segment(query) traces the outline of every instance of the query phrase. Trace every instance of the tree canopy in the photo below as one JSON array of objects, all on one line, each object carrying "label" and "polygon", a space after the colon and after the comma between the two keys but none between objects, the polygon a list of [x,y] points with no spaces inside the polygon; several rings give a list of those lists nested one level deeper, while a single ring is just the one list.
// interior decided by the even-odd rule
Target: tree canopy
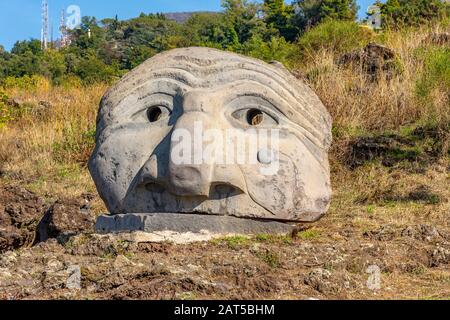
[{"label": "tree canopy", "polygon": [[[295,0],[289,5],[283,0],[266,0],[258,2],[247,0],[222,0],[222,12],[193,14],[186,22],[178,23],[169,19],[164,14],[151,14],[141,13],[138,17],[124,21],[119,20],[117,16],[99,21],[94,17],[83,17],[80,28],[69,32],[71,45],[59,49],[52,43],[50,49],[43,51],[39,40],[18,41],[9,53],[0,46],[0,82],[7,77],[17,77],[41,75],[57,83],[64,82],[66,78],[78,77],[85,83],[114,80],[154,55],[168,49],[191,46],[207,46],[236,52],[267,60],[283,60],[298,48],[314,47],[314,40],[305,46],[305,41],[310,38],[304,36],[308,30],[328,21],[356,21],[358,8],[355,0]],[[386,4],[379,3],[387,27],[420,24],[447,14],[449,6],[440,0],[387,0]],[[329,27],[339,26],[339,30],[357,30],[357,25],[328,24],[324,28],[315,29],[314,33],[333,34]]]},{"label": "tree canopy", "polygon": [[358,9],[356,0],[297,0],[295,3],[297,10],[296,19],[298,27],[302,30],[304,30],[315,26],[327,19],[356,21]]},{"label": "tree canopy", "polygon": [[378,1],[375,3],[380,7],[385,26],[391,28],[399,28],[404,26],[425,24],[441,18],[449,13],[450,7],[449,3],[442,0],[388,0],[384,3]]}]

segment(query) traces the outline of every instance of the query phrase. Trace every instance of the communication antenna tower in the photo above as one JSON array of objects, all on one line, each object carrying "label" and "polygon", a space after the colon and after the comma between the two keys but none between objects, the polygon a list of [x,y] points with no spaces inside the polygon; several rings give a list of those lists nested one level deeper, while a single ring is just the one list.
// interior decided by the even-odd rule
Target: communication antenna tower
[{"label": "communication antenna tower", "polygon": [[60,32],[61,38],[60,45],[61,47],[65,47],[69,44],[68,33],[67,34],[66,19],[65,11],[63,8],[61,12],[60,27]]},{"label": "communication antenna tower", "polygon": [[48,2],[47,0],[43,0],[42,3],[42,19],[41,40],[41,46],[42,50],[46,50],[48,48],[49,32],[49,17]]}]

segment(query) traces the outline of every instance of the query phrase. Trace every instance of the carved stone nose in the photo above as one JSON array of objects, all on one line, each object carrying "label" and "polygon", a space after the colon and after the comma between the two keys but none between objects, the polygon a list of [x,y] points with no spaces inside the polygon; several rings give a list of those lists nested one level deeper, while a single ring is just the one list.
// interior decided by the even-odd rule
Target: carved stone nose
[{"label": "carved stone nose", "polygon": [[203,146],[200,146],[203,142],[202,132],[211,128],[213,122],[207,114],[200,112],[189,112],[184,114],[178,119],[173,131],[169,157],[170,157],[168,169],[169,187],[171,192],[180,196],[204,196],[208,198],[212,182],[212,178],[214,159],[210,159],[207,164],[203,157]]},{"label": "carved stone nose", "polygon": [[210,177],[207,176],[207,172],[199,166],[187,166],[183,165],[176,167],[172,166],[170,172],[170,179],[171,183],[170,188],[172,193],[181,196],[201,196],[208,197],[210,192],[211,181]]}]

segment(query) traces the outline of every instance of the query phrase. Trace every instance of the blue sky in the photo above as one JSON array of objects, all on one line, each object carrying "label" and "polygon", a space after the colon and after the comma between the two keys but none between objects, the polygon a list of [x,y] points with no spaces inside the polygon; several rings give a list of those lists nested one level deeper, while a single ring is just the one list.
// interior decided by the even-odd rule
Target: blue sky
[{"label": "blue sky", "polygon": [[[220,4],[220,0],[48,0],[50,13],[55,37],[58,37],[58,28],[61,10],[72,4],[78,5],[81,9],[83,15],[95,16],[100,19],[108,17],[113,17],[117,14],[120,19],[126,19],[134,17],[143,12],[147,13],[156,12],[208,11],[217,11],[221,9]],[[32,38],[40,39],[41,21],[41,0],[0,0],[0,44],[9,50],[17,40],[24,40]],[[364,12],[367,8],[375,0],[357,0],[361,8],[360,16],[365,16]]]}]

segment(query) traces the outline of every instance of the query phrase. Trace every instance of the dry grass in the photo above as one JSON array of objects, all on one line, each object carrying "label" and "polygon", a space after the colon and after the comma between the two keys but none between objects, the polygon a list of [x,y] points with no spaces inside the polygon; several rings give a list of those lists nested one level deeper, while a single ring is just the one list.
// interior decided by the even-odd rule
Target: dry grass
[{"label": "dry grass", "polygon": [[[224,239],[216,243],[181,246],[158,244],[148,251],[137,248],[129,258],[112,260],[109,252],[103,256],[96,253],[111,246],[94,240],[91,236],[78,235],[75,239],[85,239],[72,249],[64,248],[53,241],[37,246],[8,271],[17,279],[26,279],[25,270],[45,281],[30,281],[34,286],[23,288],[6,287],[13,292],[17,289],[38,298],[68,298],[67,292],[47,289],[57,287],[49,275],[47,261],[64,261],[63,265],[78,264],[93,269],[94,280],[83,274],[83,281],[97,288],[109,287],[96,293],[96,298],[127,297],[134,289],[138,297],[160,298],[156,289],[166,290],[171,298],[176,291],[183,298],[303,298],[307,297],[361,299],[450,299],[450,271],[447,261],[430,264],[430,253],[442,247],[447,248],[450,234],[450,161],[448,151],[450,111],[448,96],[448,86],[427,69],[425,57],[436,50],[444,50],[424,41],[430,33],[443,31],[443,26],[436,29],[420,29],[380,35],[377,39],[397,52],[402,70],[389,81],[385,74],[380,74],[377,81],[371,81],[359,68],[345,68],[337,66],[334,52],[323,51],[301,68],[333,116],[335,137],[331,157],[332,181],[334,193],[331,207],[326,217],[299,235],[297,240],[260,235],[256,240],[239,237]],[[41,79],[35,87],[10,86],[5,94],[18,103],[9,103],[14,110],[14,117],[3,126],[0,111],[0,184],[16,184],[32,190],[51,202],[60,197],[78,197],[85,193],[97,194],[85,164],[94,144],[93,136],[98,105],[107,85],[56,87]],[[380,136],[388,132],[412,139],[418,159],[410,159],[399,150],[392,166],[385,166],[378,157],[351,169],[344,156],[353,140],[363,136]],[[321,292],[302,282],[318,266],[333,275]],[[366,267],[373,264],[382,267],[382,291],[368,291]],[[435,239],[417,239],[401,235],[405,229],[433,227],[444,235]],[[439,134],[430,138],[411,138],[414,128],[426,125],[438,129]],[[233,284],[218,294],[214,289],[203,290],[211,280]],[[426,98],[417,94],[418,83],[424,79],[429,83],[439,83],[431,88],[425,87]],[[96,214],[106,212],[103,203],[96,196],[93,209]],[[180,270],[198,264],[202,266],[194,271],[162,271],[171,266]],[[77,298],[91,297],[92,291],[76,292]],[[437,142],[442,153],[428,152]],[[193,288],[192,292],[179,293],[186,288]],[[256,271],[252,277],[246,273]],[[159,261],[156,265],[148,261]]]},{"label": "dry grass", "polygon": [[[424,59],[439,48],[427,40],[431,34],[445,31],[445,26],[436,26],[432,28],[411,29],[399,32],[386,32],[375,37],[374,41],[385,45],[396,52],[398,62],[395,66],[395,71],[393,77],[386,72],[379,73],[377,81],[372,81],[359,67],[345,68],[336,64],[336,53],[325,50],[317,53],[314,59],[306,65],[302,66],[302,71],[309,79],[311,83],[333,116],[335,129],[341,134],[352,134],[376,130],[380,131],[393,129],[397,130],[402,126],[420,123],[428,123],[448,125],[450,119],[450,110],[448,86],[443,85],[432,89],[425,103],[417,94],[417,85],[429,70],[424,69]],[[449,58],[450,50],[441,48]]]},{"label": "dry grass", "polygon": [[[308,76],[312,84],[334,118],[335,145],[332,152],[333,184],[335,195],[328,221],[340,221],[335,227],[345,224],[348,215],[363,229],[386,223],[406,224],[418,220],[426,221],[431,216],[433,221],[449,222],[448,155],[445,151],[441,160],[435,159],[423,173],[412,173],[401,168],[387,168],[378,163],[370,163],[352,171],[347,167],[342,153],[346,150],[349,139],[356,136],[377,134],[391,130],[401,131],[406,127],[415,127],[426,124],[439,124],[445,129],[450,117],[448,94],[440,87],[435,87],[426,107],[417,96],[416,85],[424,71],[424,60],[420,52],[428,52],[435,49],[433,45],[424,41],[430,33],[443,31],[441,26],[434,30],[422,29],[380,35],[378,39],[396,51],[402,64],[401,72],[388,81],[382,73],[377,81],[370,81],[360,69],[338,67],[333,52],[319,52],[315,59],[302,67],[302,72]],[[100,99],[108,86],[100,84],[87,87],[54,87],[42,80],[36,88],[7,88],[7,95],[19,103],[23,111],[19,117],[0,129],[0,183],[21,184],[51,200],[61,196],[78,196],[87,192],[97,194],[86,167],[86,161],[92,149],[96,115]],[[435,203],[424,203],[407,197],[422,185],[426,187]],[[94,208],[98,213],[105,210],[98,197]],[[449,136],[447,132],[442,139],[447,141],[447,151]]]},{"label": "dry grass", "polygon": [[6,125],[0,132],[0,168],[3,173],[3,180],[8,182],[25,184],[30,189],[51,198],[64,195],[71,196],[78,196],[83,193],[96,191],[86,169],[86,162],[93,146],[93,135],[95,131],[95,121],[99,102],[107,86],[99,84],[86,88],[73,88],[53,87],[48,85],[40,86],[32,90],[20,89],[8,89],[8,96],[12,97],[24,110],[22,116]]},{"label": "dry grass", "polygon": [[363,230],[388,225],[401,227],[416,224],[434,224],[450,230],[449,220],[450,216],[450,191],[448,187],[450,180],[448,172],[449,160],[442,160],[430,166],[422,173],[412,173],[399,169],[387,168],[377,163],[370,163],[353,171],[349,171],[339,163],[333,163],[333,181],[334,197],[330,214],[325,223],[337,231],[351,221],[357,223],[357,229]]}]

